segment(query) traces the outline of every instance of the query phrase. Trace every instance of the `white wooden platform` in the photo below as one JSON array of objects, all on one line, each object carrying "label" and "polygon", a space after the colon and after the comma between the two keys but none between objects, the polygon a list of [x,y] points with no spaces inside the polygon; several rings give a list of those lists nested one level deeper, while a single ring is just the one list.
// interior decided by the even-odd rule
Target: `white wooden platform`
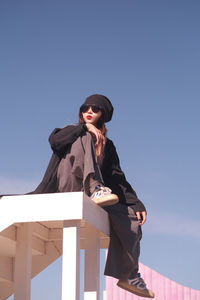
[{"label": "white wooden platform", "polygon": [[84,300],[99,300],[99,252],[100,248],[107,248],[109,241],[109,223],[107,213],[80,192],[73,193],[61,193],[30,195],[5,196],[0,199],[0,300],[4,300],[14,293],[14,300],[30,300],[31,279],[39,273],[61,255],[63,255],[62,278],[62,300],[79,300],[80,290],[80,249],[85,249],[85,269]]}]

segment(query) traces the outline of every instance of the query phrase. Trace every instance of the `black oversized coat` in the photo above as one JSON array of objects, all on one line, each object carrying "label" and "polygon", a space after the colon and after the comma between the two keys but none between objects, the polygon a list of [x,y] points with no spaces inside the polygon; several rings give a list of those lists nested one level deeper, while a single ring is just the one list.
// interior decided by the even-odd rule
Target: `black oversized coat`
[{"label": "black oversized coat", "polygon": [[[53,154],[50,161],[42,181],[33,193],[52,193],[57,192],[57,188],[58,184],[57,179],[57,171],[60,160],[64,157],[69,150],[72,144],[78,137],[86,134],[85,126],[82,124],[78,124],[76,125],[70,125],[63,128],[62,129],[58,128],[54,129],[49,138],[50,145],[53,151]],[[137,197],[136,193],[131,186],[127,181],[124,174],[121,169],[119,159],[117,154],[116,149],[112,141],[107,138],[104,153],[104,157],[101,166],[101,171],[105,186],[111,188],[112,192],[118,195],[120,202],[126,205],[131,205],[135,211],[144,211],[145,209],[144,205]]]}]

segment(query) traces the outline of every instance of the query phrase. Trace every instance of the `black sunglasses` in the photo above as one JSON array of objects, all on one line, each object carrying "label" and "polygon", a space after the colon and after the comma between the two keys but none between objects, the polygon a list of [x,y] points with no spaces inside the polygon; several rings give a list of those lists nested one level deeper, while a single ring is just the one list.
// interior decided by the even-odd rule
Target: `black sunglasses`
[{"label": "black sunglasses", "polygon": [[83,104],[80,109],[80,112],[84,112],[83,113],[87,112],[90,107],[91,107],[91,108],[94,113],[98,113],[101,109],[99,106],[95,105],[89,105]]}]

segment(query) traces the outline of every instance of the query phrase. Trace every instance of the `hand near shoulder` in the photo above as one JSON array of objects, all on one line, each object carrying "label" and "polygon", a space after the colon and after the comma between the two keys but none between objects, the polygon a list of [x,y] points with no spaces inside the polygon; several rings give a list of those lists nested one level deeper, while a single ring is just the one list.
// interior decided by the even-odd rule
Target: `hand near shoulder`
[{"label": "hand near shoulder", "polygon": [[139,222],[140,222],[139,225],[141,226],[145,223],[147,218],[147,214],[146,211],[141,211],[143,212],[136,212],[137,217]]},{"label": "hand near shoulder", "polygon": [[104,145],[105,143],[105,138],[104,136],[99,129],[94,126],[94,125],[90,123],[87,123],[85,124],[89,133],[94,137],[95,137],[96,140],[95,145],[102,144]]}]

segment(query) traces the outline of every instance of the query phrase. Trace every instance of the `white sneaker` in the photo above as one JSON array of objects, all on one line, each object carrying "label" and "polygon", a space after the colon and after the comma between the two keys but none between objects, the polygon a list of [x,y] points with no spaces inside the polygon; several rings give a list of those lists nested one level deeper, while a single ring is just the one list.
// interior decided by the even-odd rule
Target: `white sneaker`
[{"label": "white sneaker", "polygon": [[138,273],[135,278],[131,279],[126,280],[128,281],[119,280],[117,284],[117,286],[126,290],[141,297],[152,298],[154,298],[155,295],[154,294],[151,290],[147,289],[146,285],[143,279],[141,278],[140,273]]},{"label": "white sneaker", "polygon": [[119,200],[117,195],[113,194],[112,193],[111,189],[102,185],[98,185],[95,187],[95,191],[92,193],[91,198],[92,202],[93,201],[100,206],[108,206],[116,204]]}]

